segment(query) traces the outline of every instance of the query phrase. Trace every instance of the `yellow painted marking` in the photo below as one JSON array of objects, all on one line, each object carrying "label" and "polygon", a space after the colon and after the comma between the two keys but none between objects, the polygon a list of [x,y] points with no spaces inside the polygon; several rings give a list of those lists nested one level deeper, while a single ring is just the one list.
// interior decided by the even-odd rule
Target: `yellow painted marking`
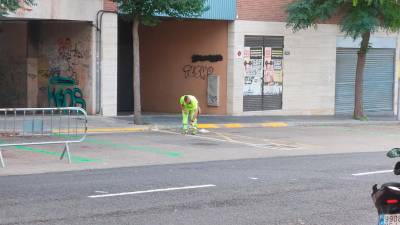
[{"label": "yellow painted marking", "polygon": [[148,130],[145,128],[95,128],[91,129],[88,129],[89,134],[91,132],[128,132],[139,131],[143,131]]},{"label": "yellow painted marking", "polygon": [[208,129],[219,128],[219,126],[215,124],[200,124],[197,126],[201,129]]},{"label": "yellow painted marking", "polygon": [[[92,128],[94,129],[89,129],[88,128],[87,133],[97,133],[114,132],[132,132],[145,131],[149,129],[143,128]],[[68,133],[68,129],[63,129],[59,130],[54,128],[53,133],[59,133],[57,132],[64,133],[62,134]],[[84,133],[84,129],[80,129],[74,130],[76,129],[70,129],[69,132],[71,134],[76,132],[79,133]]]},{"label": "yellow painted marking", "polygon": [[265,127],[271,127],[275,128],[282,127],[287,127],[288,125],[287,123],[281,122],[270,122],[268,123],[262,123],[262,126]]},{"label": "yellow painted marking", "polygon": [[241,124],[236,124],[238,123],[234,124],[225,124],[223,125],[227,128],[241,128],[244,126]]}]

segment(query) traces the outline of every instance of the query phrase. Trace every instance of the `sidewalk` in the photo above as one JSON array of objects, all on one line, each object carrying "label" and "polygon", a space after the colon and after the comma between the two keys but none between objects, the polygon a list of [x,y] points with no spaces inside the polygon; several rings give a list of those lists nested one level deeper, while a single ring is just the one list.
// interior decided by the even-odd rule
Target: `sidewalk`
[{"label": "sidewalk", "polygon": [[[339,126],[362,125],[389,125],[400,124],[400,121],[397,121],[395,117],[369,117],[369,121],[361,121],[355,120],[350,117],[338,116],[216,116],[204,115],[199,118],[199,127],[205,129],[228,128],[264,127],[270,127],[305,126]],[[139,126],[133,124],[133,116],[121,116],[113,117],[91,116],[88,117],[88,126],[89,132],[128,132],[148,130],[156,128],[159,129],[176,129],[181,127],[181,115],[143,115],[144,125]]]}]

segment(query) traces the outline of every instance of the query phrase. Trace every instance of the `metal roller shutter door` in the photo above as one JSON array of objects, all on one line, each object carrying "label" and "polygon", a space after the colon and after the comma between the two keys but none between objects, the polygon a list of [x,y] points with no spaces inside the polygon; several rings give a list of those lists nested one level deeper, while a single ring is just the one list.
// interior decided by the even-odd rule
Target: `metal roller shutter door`
[{"label": "metal roller shutter door", "polygon": [[[364,90],[363,97],[364,109],[366,114],[393,114],[393,96],[394,74],[394,69],[395,49],[370,49],[367,55],[364,77]],[[337,48],[336,89],[335,110],[336,114],[344,114],[351,115],[354,110],[354,97],[355,79],[357,59],[357,53],[358,49],[347,49]]]},{"label": "metal roller shutter door", "polygon": [[243,111],[260,111],[262,108],[262,96],[260,95],[255,95],[253,96],[243,96]]}]

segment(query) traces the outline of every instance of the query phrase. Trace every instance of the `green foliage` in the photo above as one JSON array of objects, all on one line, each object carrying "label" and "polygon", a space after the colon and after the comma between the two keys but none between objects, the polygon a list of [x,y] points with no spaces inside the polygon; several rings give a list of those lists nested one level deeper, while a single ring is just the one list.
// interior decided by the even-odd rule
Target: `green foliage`
[{"label": "green foliage", "polygon": [[[380,4],[384,4],[386,2],[391,1],[396,3],[400,3],[400,0],[360,0],[366,2],[369,4],[373,4],[371,3],[378,1]],[[359,0],[352,0],[353,6],[356,6],[358,4]]]},{"label": "green foliage", "polygon": [[359,117],[353,116],[353,119],[356,120],[365,121],[369,121],[369,118],[368,117],[364,115],[364,116]]},{"label": "green foliage", "polygon": [[6,15],[6,14],[10,12],[14,12],[20,8],[23,7],[27,6],[31,6],[35,5],[35,0],[0,0],[0,16]]},{"label": "green foliage", "polygon": [[391,32],[396,32],[400,30],[400,1],[392,0],[297,0],[289,5],[287,9],[288,14],[287,23],[287,27],[292,27],[294,31],[296,31],[314,26],[318,23],[329,19],[336,15],[340,15],[340,23],[341,31],[354,38],[355,39],[362,36],[362,34],[369,32],[373,33],[380,29]]},{"label": "green foliage", "polygon": [[306,29],[317,24],[317,22],[321,21],[326,20],[332,17],[336,11],[340,8],[344,1],[328,0],[329,1],[306,0],[299,0],[289,4],[287,9],[288,15],[287,22],[287,26],[292,27],[294,31],[298,31],[302,29]]},{"label": "green foliage", "polygon": [[209,9],[205,5],[205,0],[112,0],[118,4],[119,13],[127,15],[131,17],[138,18],[143,24],[148,25],[156,25],[159,21],[159,15],[165,15],[178,18],[181,17],[196,17],[201,15],[205,11]]}]

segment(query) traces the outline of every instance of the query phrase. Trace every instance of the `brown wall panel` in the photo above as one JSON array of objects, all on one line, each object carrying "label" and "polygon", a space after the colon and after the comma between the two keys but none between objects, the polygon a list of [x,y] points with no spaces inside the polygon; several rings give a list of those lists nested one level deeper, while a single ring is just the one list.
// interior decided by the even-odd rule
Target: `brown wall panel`
[{"label": "brown wall panel", "polygon": [[[199,100],[203,113],[212,114],[226,114],[226,95],[227,59],[227,44],[228,26],[227,22],[219,21],[164,21],[159,25],[155,27],[142,27],[140,31],[141,51],[142,91],[142,101],[143,111],[152,112],[159,112],[174,113],[181,112],[178,103],[178,99],[181,95],[188,94],[195,95]],[[220,107],[207,107],[207,70],[220,76]],[[192,57],[193,54],[208,55],[214,55],[219,54],[223,56],[223,61],[216,62],[212,63],[207,61],[192,63]],[[195,73],[189,68],[195,68]]]}]

